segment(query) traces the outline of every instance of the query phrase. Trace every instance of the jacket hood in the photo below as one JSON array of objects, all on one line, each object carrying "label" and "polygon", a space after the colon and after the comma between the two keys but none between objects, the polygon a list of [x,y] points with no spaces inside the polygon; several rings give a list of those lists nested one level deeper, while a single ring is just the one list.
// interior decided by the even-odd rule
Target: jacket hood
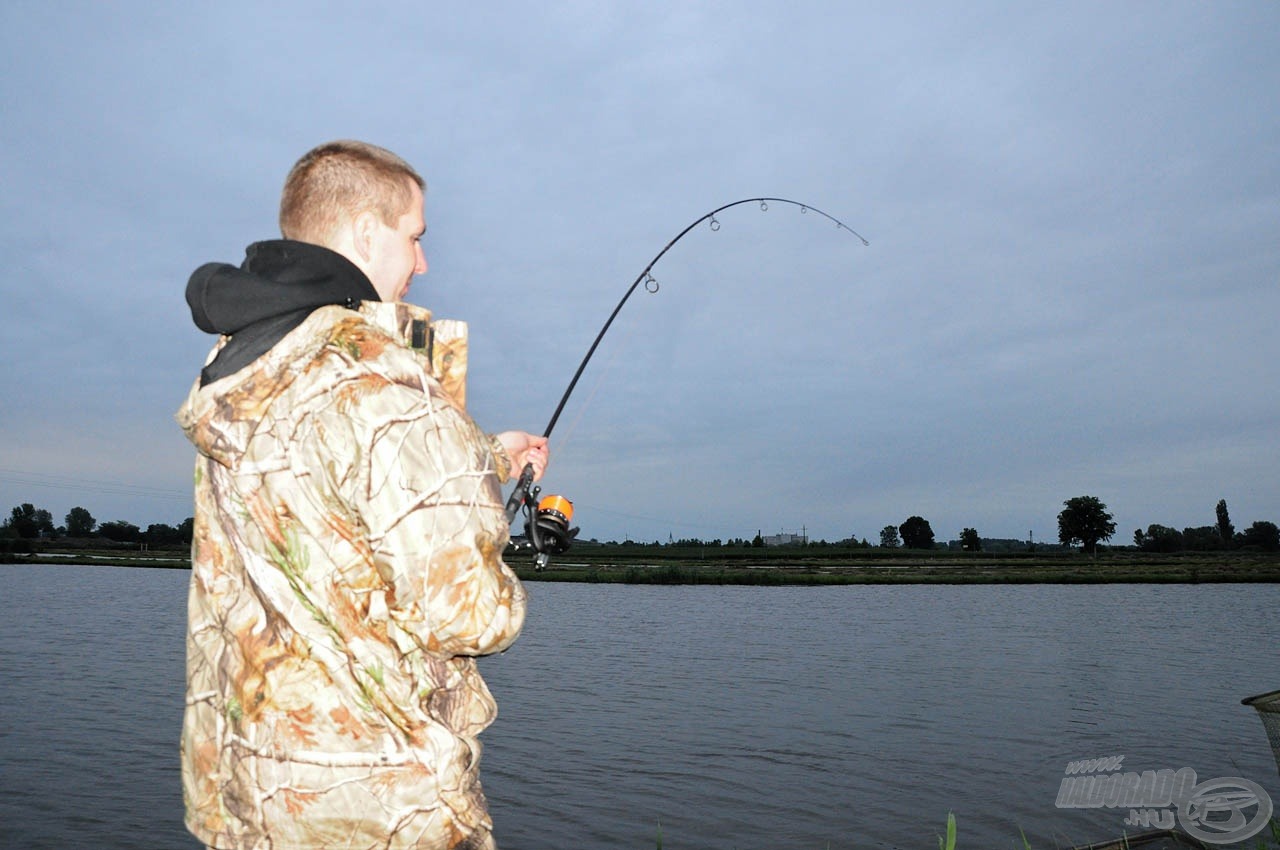
[{"label": "jacket hood", "polygon": [[[466,410],[467,324],[461,321],[433,318],[429,310],[402,302],[388,303],[364,300],[354,312],[341,305],[320,306],[303,317],[296,328],[243,368],[211,385],[198,378],[176,415],[177,422],[199,453],[230,469],[236,467],[259,431],[272,432],[282,416],[317,398],[330,398],[341,383],[356,397],[367,391],[367,384],[388,381],[424,391],[427,380],[435,380],[446,397],[461,410]],[[216,364],[235,337],[222,336],[208,357],[209,366]],[[320,358],[327,360],[324,369],[316,369]],[[281,402],[280,397],[291,393],[295,396]]]},{"label": "jacket hood", "polygon": [[254,243],[247,248],[245,259],[239,268],[226,263],[207,263],[196,270],[189,279],[186,295],[194,323],[203,331],[231,337],[215,359],[202,371],[202,385],[232,374],[257,359],[303,321],[315,308],[337,304],[354,310],[363,301],[380,301],[378,294],[364,273],[344,256],[321,246],[290,240],[273,240]]}]

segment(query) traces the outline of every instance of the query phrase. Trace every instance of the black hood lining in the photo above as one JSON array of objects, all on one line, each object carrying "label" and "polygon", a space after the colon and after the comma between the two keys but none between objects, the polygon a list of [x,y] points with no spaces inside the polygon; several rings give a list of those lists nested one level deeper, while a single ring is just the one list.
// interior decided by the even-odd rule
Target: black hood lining
[{"label": "black hood lining", "polygon": [[203,331],[231,337],[216,358],[202,372],[201,387],[236,372],[258,359],[319,307],[337,304],[356,310],[361,302],[381,300],[366,275],[347,258],[324,247],[291,240],[272,240],[251,244],[246,251],[246,258],[239,268],[225,263],[208,263],[193,272],[185,292],[194,323]]}]

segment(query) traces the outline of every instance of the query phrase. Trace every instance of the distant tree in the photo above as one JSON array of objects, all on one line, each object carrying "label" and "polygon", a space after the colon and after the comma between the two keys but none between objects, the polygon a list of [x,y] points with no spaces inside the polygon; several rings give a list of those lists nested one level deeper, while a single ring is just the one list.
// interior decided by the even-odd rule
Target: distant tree
[{"label": "distant tree", "polygon": [[39,532],[52,536],[56,536],[58,529],[54,526],[52,514],[48,510],[42,509],[38,509],[35,513],[35,518]]},{"label": "distant tree", "polygon": [[981,551],[981,540],[977,531],[973,528],[966,528],[961,531],[960,540],[962,551],[976,552]]},{"label": "distant tree", "polygon": [[764,546],[764,540],[761,531],[758,530],[757,535],[753,538],[751,542],[751,546],[756,548],[760,548]]},{"label": "distant tree", "polygon": [[1227,504],[1224,498],[1218,502],[1216,507],[1217,527],[1218,533],[1224,547],[1230,548],[1234,540],[1235,534],[1233,525],[1230,520]]},{"label": "distant tree", "polygon": [[898,528],[905,548],[918,549],[932,549],[934,545],[934,534],[928,521],[919,516],[911,516]]},{"label": "distant tree", "polygon": [[35,511],[34,505],[26,502],[21,505],[15,506],[11,511],[10,517],[5,520],[5,528],[14,536],[19,538],[28,539],[35,537],[38,533],[35,528],[33,516]]},{"label": "distant tree", "polygon": [[1182,535],[1184,548],[1189,551],[1210,551],[1222,548],[1219,529],[1215,526],[1204,526],[1183,528]]},{"label": "distant tree", "polygon": [[1104,503],[1094,496],[1079,496],[1064,501],[1064,510],[1058,515],[1059,539],[1061,543],[1068,546],[1079,542],[1087,553],[1096,554],[1097,542],[1108,540],[1114,535],[1116,528],[1112,515],[1108,512]]},{"label": "distant tree", "polygon": [[900,544],[898,528],[892,525],[887,525],[880,531],[880,546],[883,548],[898,548]]},{"label": "distant tree", "polygon": [[121,520],[100,523],[98,533],[103,537],[116,542],[137,542],[141,540],[142,533],[138,526]]},{"label": "distant tree", "polygon": [[1256,547],[1265,551],[1275,551],[1280,550],[1280,528],[1274,523],[1266,521],[1255,521],[1241,536],[1241,541],[1245,546]]},{"label": "distant tree", "polygon": [[43,532],[52,536],[56,531],[49,511],[35,508],[31,503],[24,503],[13,508],[7,524],[19,538],[32,539],[37,537]]},{"label": "distant tree", "polygon": [[1180,551],[1184,549],[1183,535],[1175,529],[1158,524],[1151,524],[1140,540],[1135,536],[1135,541],[1144,551],[1168,553]]},{"label": "distant tree", "polygon": [[72,508],[65,517],[67,535],[71,537],[86,537],[92,534],[97,523],[87,509],[78,506]]},{"label": "distant tree", "polygon": [[180,542],[188,545],[192,543],[194,530],[193,532],[194,521],[192,517],[188,517],[179,524],[178,529],[180,537]]},{"label": "distant tree", "polygon": [[176,528],[162,523],[153,523],[141,535],[141,541],[157,546],[175,544],[180,542],[179,532]]}]

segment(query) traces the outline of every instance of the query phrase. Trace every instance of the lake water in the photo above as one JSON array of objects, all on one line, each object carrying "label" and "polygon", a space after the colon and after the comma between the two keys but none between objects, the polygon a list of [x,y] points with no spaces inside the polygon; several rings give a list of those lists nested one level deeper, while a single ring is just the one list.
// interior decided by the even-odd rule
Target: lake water
[{"label": "lake water", "polygon": [[[956,813],[961,848],[1022,848],[1020,829],[1036,849],[1120,837],[1127,809],[1060,809],[1055,803],[1068,761],[1123,754],[1125,771],[1193,768],[1202,781],[1225,776],[1252,779],[1280,803],[1280,780],[1260,721],[1241,698],[1280,688],[1280,585],[914,586],[797,588],[667,587],[530,583],[531,608],[525,632],[510,652],[481,662],[500,707],[500,718],[486,734],[482,772],[502,850],[657,847],[679,850],[798,850],[935,847],[948,812]],[[182,711],[186,571],[26,565],[0,569],[0,848],[127,850],[199,847],[183,828],[176,748]]]}]

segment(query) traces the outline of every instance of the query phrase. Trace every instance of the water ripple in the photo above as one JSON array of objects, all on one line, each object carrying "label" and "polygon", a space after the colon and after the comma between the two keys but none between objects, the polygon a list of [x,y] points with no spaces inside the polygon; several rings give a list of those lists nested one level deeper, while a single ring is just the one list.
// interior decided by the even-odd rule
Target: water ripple
[{"label": "water ripple", "polygon": [[[1277,774],[1261,725],[1240,698],[1280,687],[1276,586],[1101,586],[738,588],[533,584],[526,632],[509,652],[480,662],[501,709],[486,735],[482,773],[503,848],[654,847],[659,833],[670,850],[800,850],[932,847],[949,811],[956,813],[964,846],[1020,848],[1020,828],[1038,849],[1118,837],[1125,811],[1056,809],[1054,802],[1067,761],[1122,753],[1132,770],[1193,766],[1202,777],[1246,776],[1280,797]],[[17,848],[101,847],[119,850],[199,847],[182,828],[177,756],[187,572],[96,567],[0,567],[0,764],[0,844]]]}]

